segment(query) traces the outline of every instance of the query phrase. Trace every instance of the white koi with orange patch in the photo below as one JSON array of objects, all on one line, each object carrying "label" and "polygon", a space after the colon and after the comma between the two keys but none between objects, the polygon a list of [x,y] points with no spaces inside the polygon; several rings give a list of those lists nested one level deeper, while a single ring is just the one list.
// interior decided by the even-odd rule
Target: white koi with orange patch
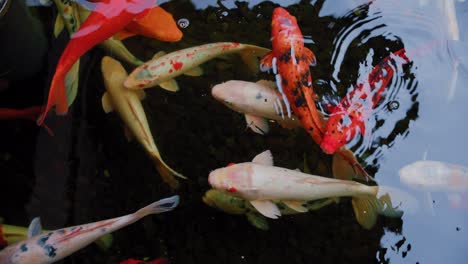
[{"label": "white koi with orange patch", "polygon": [[212,187],[218,190],[223,191],[247,200],[263,215],[270,218],[277,218],[281,215],[280,211],[273,202],[279,200],[292,209],[304,213],[308,210],[303,206],[304,202],[326,198],[351,196],[353,207],[357,220],[364,228],[369,229],[375,224],[378,214],[394,217],[400,217],[402,212],[392,207],[389,195],[383,195],[378,200],[377,195],[379,191],[379,186],[369,186],[356,182],[329,178],[307,174],[299,171],[273,166],[272,153],[268,150],[256,156],[253,161],[232,165],[212,171],[209,176],[209,182]]},{"label": "white koi with orange patch", "polygon": [[14,244],[0,251],[0,263],[5,264],[44,264],[53,263],[62,259],[70,255],[93,242],[103,236],[133,223],[150,214],[157,214],[169,211],[175,208],[179,202],[178,196],[163,199],[147,206],[134,213],[120,217],[102,221],[55,230],[41,235],[40,221],[37,217],[32,221],[29,229],[30,235],[29,239]]},{"label": "white koi with orange patch", "polygon": [[173,78],[182,74],[186,74],[192,76],[198,76],[202,74],[202,70],[197,66],[219,56],[235,53],[240,53],[242,58],[253,71],[258,71],[257,58],[263,56],[271,50],[262,47],[234,42],[220,42],[218,43],[212,43],[184,49],[167,54],[160,53],[156,54],[154,58],[135,69],[126,80],[124,86],[130,89],[143,89],[159,85],[163,88],[170,91],[177,91],[178,87]]}]

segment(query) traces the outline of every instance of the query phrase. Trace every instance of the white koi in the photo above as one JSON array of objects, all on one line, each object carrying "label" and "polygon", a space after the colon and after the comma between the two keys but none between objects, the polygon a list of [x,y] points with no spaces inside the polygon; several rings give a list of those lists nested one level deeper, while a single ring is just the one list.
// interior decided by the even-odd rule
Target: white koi
[{"label": "white koi", "polygon": [[184,49],[167,54],[157,53],[154,58],[135,69],[126,80],[124,86],[130,89],[142,89],[152,87],[158,85],[167,90],[175,92],[179,89],[177,83],[172,79],[182,74],[186,74],[192,76],[199,76],[204,72],[197,66],[219,56],[235,53],[240,53],[241,57],[254,72],[258,72],[258,67],[257,58],[263,56],[270,50],[268,49],[252,45],[232,42],[220,42],[218,43],[212,43]]},{"label": "white koi", "polygon": [[107,114],[115,109],[122,119],[126,127],[125,132],[128,139],[135,137],[154,161],[156,168],[164,181],[174,188],[178,187],[178,182],[174,176],[185,178],[184,176],[175,171],[166,164],[162,159],[158,149],[155,143],[142,105],[140,101],[145,97],[144,91],[140,90],[135,91],[127,89],[122,84],[127,77],[127,73],[121,64],[117,61],[109,57],[103,57],[101,66],[106,89],[107,90],[102,98],[102,107]]},{"label": "white koi", "polygon": [[211,91],[213,97],[234,111],[244,114],[248,125],[254,132],[261,134],[266,134],[269,130],[268,119],[277,121],[282,126],[288,128],[300,127],[301,125],[297,117],[293,116],[290,118],[284,116],[283,112],[286,106],[282,104],[281,96],[275,88],[274,82],[266,81],[262,80],[256,83],[236,80],[232,80],[214,86]]},{"label": "white koi", "polygon": [[457,192],[468,191],[468,168],[458,165],[438,161],[422,160],[407,165],[400,169],[399,173],[401,182],[413,188],[428,191],[438,191]]},{"label": "white koi", "polygon": [[0,263],[5,264],[44,264],[53,263],[62,259],[70,255],[105,235],[115,231],[133,223],[150,214],[157,214],[169,211],[175,208],[179,202],[179,196],[173,196],[153,203],[139,210],[135,213],[115,218],[87,224],[64,228],[49,232],[41,235],[41,230],[39,218],[35,218],[31,223],[29,230],[30,238],[26,240],[14,244],[0,251]]},{"label": "white koi", "polygon": [[248,162],[232,165],[212,171],[209,175],[209,183],[215,189],[226,192],[249,201],[255,209],[265,216],[271,218],[277,218],[282,214],[274,202],[279,200],[291,208],[299,212],[304,212],[308,210],[303,206],[304,202],[326,198],[352,196],[352,204],[357,221],[366,229],[372,228],[376,222],[378,214],[393,217],[401,217],[403,212],[393,207],[388,193],[378,198],[379,186],[369,186],[353,181],[341,180],[312,175],[289,169],[273,166],[273,159],[271,153],[268,149],[254,158],[252,162]]}]

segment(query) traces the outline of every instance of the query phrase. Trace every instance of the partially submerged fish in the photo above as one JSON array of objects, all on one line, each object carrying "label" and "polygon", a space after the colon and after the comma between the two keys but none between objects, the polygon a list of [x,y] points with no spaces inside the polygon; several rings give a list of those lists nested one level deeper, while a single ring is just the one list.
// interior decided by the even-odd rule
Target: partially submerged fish
[{"label": "partially submerged fish", "polygon": [[177,84],[173,78],[182,74],[186,74],[192,76],[198,76],[202,74],[202,70],[198,66],[207,61],[222,55],[235,53],[239,53],[243,59],[253,71],[257,70],[256,58],[266,54],[270,50],[257,46],[232,42],[218,42],[179,50],[168,54],[158,53],[149,61],[134,70],[127,79],[124,85],[130,89],[142,89],[152,87],[158,85],[167,90],[172,91],[176,91],[179,89]]},{"label": "partially submerged fish", "polygon": [[51,83],[49,94],[45,110],[37,122],[40,126],[44,121],[45,117],[53,106],[56,106],[56,113],[62,115],[68,113],[68,106],[66,98],[65,85],[65,77],[70,69],[80,57],[97,44],[109,38],[122,29],[134,19],[145,15],[154,5],[154,0],[115,0],[113,1],[103,1],[96,3],[91,14],[81,25],[77,32],[74,33],[62,54],[57,65],[56,70]]},{"label": "partially submerged fish", "polygon": [[372,69],[368,76],[368,82],[358,84],[350,93],[345,96],[337,106],[331,108],[331,113],[326,125],[326,130],[322,141],[320,145],[323,151],[328,154],[332,154],[343,147],[346,143],[352,140],[358,132],[365,135],[366,131],[366,123],[371,114],[382,98],[382,94],[386,89],[394,74],[395,70],[392,65],[398,58],[406,63],[410,62],[405,53],[405,49],[401,49],[388,56],[381,62]]},{"label": "partially submerged fish", "polygon": [[[0,248],[5,247],[24,240],[28,240],[28,228],[19,226],[8,225],[4,224],[0,224]],[[94,242],[102,249],[105,250],[109,249],[112,244],[113,240],[112,234],[106,234]],[[51,230],[42,230],[42,233],[49,233]]]},{"label": "partially submerged fish", "polygon": [[123,82],[127,77],[127,73],[121,64],[117,61],[109,57],[103,57],[101,66],[106,89],[106,91],[102,98],[102,105],[105,112],[108,113],[114,110],[119,114],[126,126],[126,133],[127,137],[135,137],[149,155],[154,161],[156,168],[164,181],[174,188],[178,186],[178,182],[174,176],[186,178],[175,171],[166,164],[162,159],[158,149],[155,143],[142,105],[140,101],[144,98],[145,94],[142,90],[133,91],[128,89],[123,86]]},{"label": "partially submerged fish", "polygon": [[133,223],[150,214],[157,214],[169,211],[175,208],[179,202],[179,196],[173,196],[153,203],[139,210],[135,213],[107,220],[65,228],[41,234],[40,222],[38,218],[34,219],[30,226],[30,238],[7,247],[0,252],[0,263],[5,264],[29,264],[33,263],[42,264],[54,263],[70,255],[98,239],[104,235],[115,231]]},{"label": "partially submerged fish", "polygon": [[[35,121],[37,120],[43,110],[43,106],[32,106],[34,107],[30,107],[22,109],[0,108],[0,120],[26,119],[28,120]],[[41,126],[46,129],[46,130],[52,137],[54,134],[53,132],[47,125],[43,124]]]},{"label": "partially submerged fish", "polygon": [[170,262],[165,258],[161,258],[153,260],[150,261],[146,261],[134,259],[130,259],[123,261],[120,262],[120,264],[167,264]]},{"label": "partially submerged fish", "polygon": [[300,123],[295,116],[287,117],[283,116],[286,110],[280,94],[276,89],[274,82],[264,81],[260,81],[256,83],[236,80],[232,80],[214,86],[211,91],[213,97],[234,111],[245,114],[247,125],[253,131],[260,134],[266,134],[269,130],[269,120],[277,121],[282,127],[290,128],[299,127]]},{"label": "partially submerged fish", "polygon": [[274,167],[271,152],[267,150],[254,158],[252,162],[233,164],[227,167],[214,170],[209,175],[209,182],[212,187],[218,190],[229,193],[238,197],[248,200],[253,207],[264,216],[275,219],[281,216],[281,212],[273,202],[279,200],[290,208],[299,212],[308,211],[303,205],[306,201],[311,201],[319,199],[336,197],[351,196],[355,216],[359,224],[367,229],[372,228],[376,222],[378,214],[393,217],[401,217],[403,212],[393,207],[388,193],[378,198],[379,186],[369,186],[353,181],[341,180],[306,174],[298,171],[279,167]]},{"label": "partially submerged fish", "polygon": [[155,6],[151,9],[150,9],[146,15],[142,17],[130,22],[124,29],[115,35],[116,38],[121,40],[135,35],[140,35],[162,41],[169,42],[176,42],[182,39],[183,34],[178,27],[178,26],[172,15],[159,6]]},{"label": "partially submerged fish", "polygon": [[[225,212],[229,214],[240,215],[242,214],[246,216],[249,222],[254,226],[262,230],[269,230],[269,225],[265,217],[258,212],[248,201],[227,193],[213,189],[209,189],[204,195],[203,200],[207,205]],[[308,201],[302,204],[308,211],[317,210],[321,208],[337,201],[337,199],[332,198],[330,199],[324,199],[312,201]],[[299,212],[292,209],[287,206],[280,201],[274,201],[275,204],[281,212],[281,215],[289,215],[302,213],[306,212]]]},{"label": "partially submerged fish", "polygon": [[410,187],[417,189],[428,191],[459,192],[468,191],[468,168],[459,165],[447,163],[439,161],[421,160],[407,165],[399,170],[400,181]]}]

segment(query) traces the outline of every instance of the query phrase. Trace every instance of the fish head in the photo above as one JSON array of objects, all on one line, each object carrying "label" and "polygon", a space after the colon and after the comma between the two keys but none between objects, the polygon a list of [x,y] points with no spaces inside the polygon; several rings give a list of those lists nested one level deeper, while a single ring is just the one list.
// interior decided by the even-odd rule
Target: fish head
[{"label": "fish head", "polygon": [[293,42],[298,43],[303,43],[303,37],[299,27],[297,23],[297,19],[293,16],[285,9],[281,7],[276,7],[273,12],[271,27],[273,47],[275,51],[276,50],[280,52],[285,52],[292,49]]},{"label": "fish head", "polygon": [[217,169],[213,171],[209,174],[208,180],[210,185],[215,189],[219,191],[225,192],[238,197],[250,200],[255,199],[256,195],[256,191],[252,187],[252,171],[251,164],[247,163],[242,163],[238,164],[231,164],[226,167]]},{"label": "fish head", "polygon": [[248,104],[249,100],[247,100],[246,95],[248,92],[246,88],[245,82],[241,81],[232,80],[214,86],[211,91],[212,96],[218,101],[222,103],[231,109],[238,112],[245,113],[250,106]]},{"label": "fish head", "polygon": [[403,184],[416,189],[420,189],[430,191],[445,191],[454,190],[459,188],[463,188],[456,179],[457,171],[452,169],[447,165],[441,162],[424,160],[425,161],[418,161],[405,166],[399,170],[400,180]]}]

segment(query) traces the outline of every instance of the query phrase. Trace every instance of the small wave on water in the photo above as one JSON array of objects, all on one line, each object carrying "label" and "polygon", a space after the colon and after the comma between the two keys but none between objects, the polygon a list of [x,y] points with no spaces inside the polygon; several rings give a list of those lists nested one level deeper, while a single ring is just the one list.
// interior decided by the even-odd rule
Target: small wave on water
[{"label": "small wave on water", "polygon": [[[343,15],[336,13],[331,14],[352,22],[347,26],[342,28],[333,40],[333,49],[330,60],[332,73],[329,81],[319,80],[323,83],[327,83],[329,87],[325,96],[330,103],[335,104],[359,85],[368,83],[369,73],[388,56],[400,49],[404,48],[410,63],[395,59],[389,60],[389,65],[393,72],[391,79],[384,91],[382,100],[377,104],[366,122],[366,132],[364,136],[354,138],[347,146],[351,149],[369,165],[378,167],[378,160],[384,155],[387,150],[395,145],[409,134],[409,123],[417,119],[419,107],[418,94],[418,88],[421,84],[420,80],[436,71],[440,73],[441,77],[448,88],[448,99],[453,98],[459,69],[464,69],[463,58],[458,55],[460,35],[456,13],[459,4],[451,0],[443,1],[408,1],[393,0],[389,1],[352,1],[356,6]],[[396,109],[386,107],[394,101],[400,106]],[[435,87],[425,87],[423,89],[431,89]],[[327,9],[325,5],[322,11]]]}]

